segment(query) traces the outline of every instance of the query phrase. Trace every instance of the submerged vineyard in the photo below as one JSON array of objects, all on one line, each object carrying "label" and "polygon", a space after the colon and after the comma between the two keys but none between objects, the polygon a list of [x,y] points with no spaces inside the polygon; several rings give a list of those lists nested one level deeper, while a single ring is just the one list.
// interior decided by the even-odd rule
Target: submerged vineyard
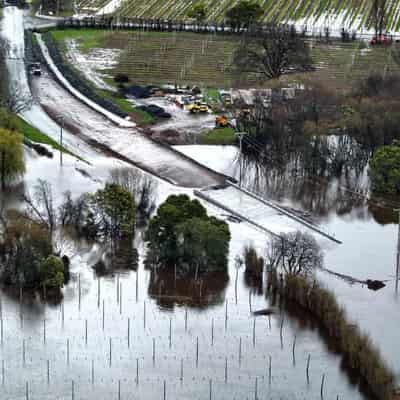
[{"label": "submerged vineyard", "polygon": [[[257,0],[264,9],[263,20],[284,22],[293,21],[305,23],[312,25],[317,22],[322,25],[332,26],[332,22],[348,28],[360,29],[369,25],[369,17],[373,0]],[[240,0],[223,0],[216,2],[212,0],[121,0],[119,8],[115,12],[122,16],[152,18],[187,19],[190,11],[195,5],[200,3],[205,5],[207,10],[207,21],[222,22],[228,9],[235,5]],[[398,0],[387,0],[387,28],[392,31],[400,31],[400,9]],[[81,10],[91,11],[99,9],[106,4],[105,0],[82,0],[79,5]],[[117,1],[111,0],[112,4]]]}]

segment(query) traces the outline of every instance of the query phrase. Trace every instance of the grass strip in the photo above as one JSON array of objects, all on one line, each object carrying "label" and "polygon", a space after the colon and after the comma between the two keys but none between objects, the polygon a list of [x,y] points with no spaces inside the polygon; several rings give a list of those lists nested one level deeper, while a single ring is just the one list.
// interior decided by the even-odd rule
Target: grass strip
[{"label": "grass strip", "polygon": [[235,144],[236,140],[235,130],[230,127],[224,128],[215,128],[209,131],[201,137],[201,144],[214,145],[231,145]]}]

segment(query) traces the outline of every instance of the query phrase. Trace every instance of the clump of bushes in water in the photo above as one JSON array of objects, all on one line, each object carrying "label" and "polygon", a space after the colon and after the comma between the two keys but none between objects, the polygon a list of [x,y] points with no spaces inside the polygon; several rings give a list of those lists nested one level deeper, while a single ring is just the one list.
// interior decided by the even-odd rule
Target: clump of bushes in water
[{"label": "clump of bushes in water", "polygon": [[17,215],[7,219],[7,223],[2,216],[2,232],[0,236],[0,279],[5,285],[31,290],[39,290],[49,294],[59,295],[61,289],[65,282],[65,278],[69,276],[69,263],[55,255],[51,240],[47,228],[42,224],[32,221],[21,215]]},{"label": "clump of bushes in water", "polygon": [[262,287],[264,266],[265,262],[264,258],[258,255],[256,250],[253,245],[246,245],[243,251],[243,256],[245,268],[245,281],[247,285],[254,288],[258,290],[259,293],[262,293]]},{"label": "clump of bushes in water", "polygon": [[388,367],[377,349],[366,334],[362,333],[356,325],[348,321],[345,311],[337,302],[333,293],[319,285],[316,281],[310,280],[303,276],[290,274],[278,276],[277,269],[269,268],[268,273],[268,282],[267,289],[274,294],[279,294],[282,299],[296,304],[316,318],[329,339],[333,342],[337,351],[341,354],[346,365],[352,370],[357,373],[360,379],[374,395],[378,400],[391,400],[394,394],[395,384],[393,372]]},{"label": "clump of bushes in water", "polygon": [[206,210],[198,200],[192,200],[186,195],[172,195],[159,207],[155,216],[151,219],[147,233],[147,239],[149,243],[147,258],[147,264],[163,268],[176,268],[177,273],[182,275],[193,273],[196,277],[199,273],[206,272],[226,271],[227,267],[230,236],[229,226],[224,222],[214,217],[208,216]]},{"label": "clump of bushes in water", "polygon": [[399,144],[396,140],[392,146],[384,146],[377,150],[370,162],[370,167],[368,172],[370,177],[373,190],[380,193],[396,194],[400,193],[400,148]]}]

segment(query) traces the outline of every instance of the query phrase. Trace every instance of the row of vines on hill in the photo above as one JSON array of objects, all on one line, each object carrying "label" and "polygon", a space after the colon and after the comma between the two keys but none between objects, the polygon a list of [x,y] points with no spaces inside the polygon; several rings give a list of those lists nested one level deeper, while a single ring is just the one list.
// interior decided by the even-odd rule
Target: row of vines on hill
[{"label": "row of vines on hill", "polygon": [[[266,22],[271,21],[278,22],[299,21],[310,24],[317,20],[325,21],[327,26],[331,25],[329,21],[339,15],[343,26],[358,29],[371,26],[370,19],[371,11],[375,0],[253,0],[261,5],[264,11],[262,20]],[[178,19],[187,19],[190,12],[196,5],[203,4],[207,12],[207,21],[222,22],[225,18],[226,12],[240,1],[238,0],[221,0],[217,2],[213,0],[122,0],[121,5],[116,12],[120,16],[155,18]],[[400,9],[398,0],[383,0],[386,8],[386,25],[388,30],[395,31],[400,31]],[[92,10],[105,4],[105,0],[80,0],[79,5],[81,10]]]}]

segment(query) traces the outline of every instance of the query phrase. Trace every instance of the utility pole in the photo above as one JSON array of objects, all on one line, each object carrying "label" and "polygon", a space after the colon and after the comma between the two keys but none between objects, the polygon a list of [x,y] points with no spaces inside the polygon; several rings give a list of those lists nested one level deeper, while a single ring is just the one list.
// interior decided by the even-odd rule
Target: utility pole
[{"label": "utility pole", "polygon": [[62,116],[60,116],[61,123],[60,126],[60,166],[64,165],[63,164],[63,133],[64,117]]},{"label": "utility pole", "polygon": [[400,266],[400,209],[395,209],[394,211],[399,213],[398,230],[397,252],[396,263],[396,282],[395,286],[396,290],[396,294],[398,291],[399,280]]},{"label": "utility pole", "polygon": [[242,180],[242,143],[243,137],[248,133],[246,132],[237,132],[235,133],[239,139],[239,143],[240,155],[239,153],[240,160],[240,164],[239,181],[239,188],[241,188]]}]

